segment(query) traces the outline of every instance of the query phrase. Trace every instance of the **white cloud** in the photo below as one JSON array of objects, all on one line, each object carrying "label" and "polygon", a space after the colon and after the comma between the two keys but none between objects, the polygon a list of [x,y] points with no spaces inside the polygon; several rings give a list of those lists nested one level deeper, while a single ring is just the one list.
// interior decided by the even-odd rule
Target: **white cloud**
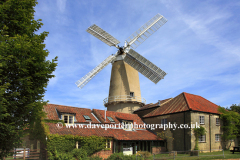
[{"label": "white cloud", "polygon": [[67,0],[57,0],[57,6],[60,11],[63,12],[65,11],[66,5]]}]

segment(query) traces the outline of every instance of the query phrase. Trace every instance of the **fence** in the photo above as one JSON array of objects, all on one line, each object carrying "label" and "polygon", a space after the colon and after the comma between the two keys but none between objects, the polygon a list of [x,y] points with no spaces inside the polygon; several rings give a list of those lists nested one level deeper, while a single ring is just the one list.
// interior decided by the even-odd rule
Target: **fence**
[{"label": "fence", "polygon": [[4,160],[12,160],[16,159],[20,160],[21,159],[25,160],[30,159],[28,160],[35,159],[40,159],[40,150],[38,149],[21,148],[20,148],[17,148],[11,151],[10,152],[9,156],[4,158]]},{"label": "fence", "polygon": [[[176,159],[184,159],[184,158],[188,159],[187,157],[189,157],[189,159],[198,159],[199,158],[211,156],[212,157],[221,157],[225,158],[224,151],[225,150],[221,150],[217,149],[219,150],[211,150],[211,153],[210,150],[197,150],[181,151],[163,152],[158,153],[154,154],[153,153],[151,157],[147,157],[143,155],[140,155],[136,157],[136,160],[138,160],[142,158],[144,158],[148,160],[157,160]],[[217,151],[219,152],[216,152]]]}]

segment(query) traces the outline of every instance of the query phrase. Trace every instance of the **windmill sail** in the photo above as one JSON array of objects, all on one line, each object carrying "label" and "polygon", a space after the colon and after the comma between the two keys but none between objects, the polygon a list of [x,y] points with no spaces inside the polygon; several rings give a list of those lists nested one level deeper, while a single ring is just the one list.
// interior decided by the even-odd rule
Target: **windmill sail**
[{"label": "windmill sail", "polygon": [[163,79],[166,74],[165,72],[158,67],[142,56],[135,51],[131,49],[130,50],[126,55],[124,59],[124,63],[125,62],[131,66],[146,77],[150,80],[156,84],[162,79]]},{"label": "windmill sail", "polygon": [[113,59],[116,58],[116,53],[115,55],[111,55],[108,57],[101,63],[86,75],[79,80],[75,83],[78,86],[76,87],[82,88],[94,77],[104,68],[111,62],[112,62]]},{"label": "windmill sail", "polygon": [[91,34],[108,45],[111,46],[117,46],[117,44],[121,43],[115,38],[105,31],[99,27],[95,24],[91,26],[87,29],[87,32]]},{"label": "windmill sail", "polygon": [[133,50],[132,49],[136,48],[155,32],[163,25],[167,22],[167,19],[162,16],[162,15],[158,14],[155,16],[127,39],[125,44],[127,44],[122,48],[118,46],[120,42],[115,38],[101,28],[94,24],[87,29],[87,32],[91,34],[103,42],[110,46],[114,46],[120,50],[114,55],[111,55],[95,68],[90,72],[82,78],[76,82],[76,84],[79,88],[83,88],[86,84],[104,68],[111,62],[119,55],[124,53],[125,51],[126,55],[123,60],[131,66],[150,80],[156,84],[157,83],[162,79],[163,79],[166,74],[166,73],[142,56]]},{"label": "windmill sail", "polygon": [[162,26],[167,22],[167,19],[162,16],[163,15],[158,14],[155,16],[149,21],[140,28],[126,40],[129,46],[133,49],[135,49],[141,44],[149,37],[155,32]]}]

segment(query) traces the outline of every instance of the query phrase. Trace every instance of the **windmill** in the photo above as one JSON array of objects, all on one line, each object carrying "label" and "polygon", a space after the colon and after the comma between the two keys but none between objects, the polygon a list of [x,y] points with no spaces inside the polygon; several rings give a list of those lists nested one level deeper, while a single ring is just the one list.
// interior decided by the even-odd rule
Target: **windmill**
[{"label": "windmill", "polygon": [[145,24],[127,39],[123,47],[119,47],[118,45],[120,42],[115,38],[95,24],[91,26],[86,31],[91,34],[108,45],[116,47],[119,50],[114,54],[109,56],[101,63],[86,75],[76,82],[76,85],[80,88],[82,88],[94,77],[104,68],[110,63],[112,63],[112,68],[110,84],[109,93],[109,97],[104,100],[104,104],[107,108],[107,110],[127,113],[131,113],[135,110],[144,105],[146,101],[141,96],[139,80],[138,72],[139,72],[150,80],[156,84],[162,79],[163,79],[166,74],[165,72],[135,51],[134,50],[163,25],[167,22],[166,18],[159,14],[158,14]]}]

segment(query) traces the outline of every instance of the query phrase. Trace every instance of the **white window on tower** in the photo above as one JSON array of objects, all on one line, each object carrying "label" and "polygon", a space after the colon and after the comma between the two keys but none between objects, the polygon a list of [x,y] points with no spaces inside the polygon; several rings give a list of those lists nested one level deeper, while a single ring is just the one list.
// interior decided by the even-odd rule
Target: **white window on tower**
[{"label": "white window on tower", "polygon": [[130,92],[130,97],[134,97],[134,92]]},{"label": "white window on tower", "polygon": [[199,116],[199,123],[201,124],[205,124],[204,117],[205,116]]}]

